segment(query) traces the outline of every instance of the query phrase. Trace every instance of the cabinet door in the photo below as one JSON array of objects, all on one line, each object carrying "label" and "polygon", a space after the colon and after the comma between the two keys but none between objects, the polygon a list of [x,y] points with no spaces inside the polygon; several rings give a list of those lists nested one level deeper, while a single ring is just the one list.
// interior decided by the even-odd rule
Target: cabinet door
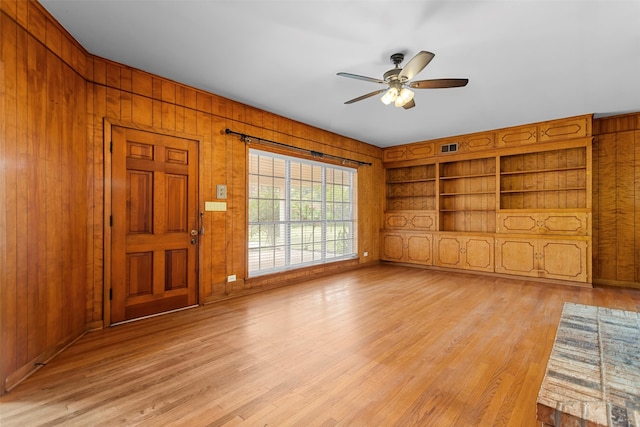
[{"label": "cabinet door", "polygon": [[432,265],[432,236],[428,234],[413,234],[406,236],[406,262],[416,263],[424,265]]},{"label": "cabinet door", "polygon": [[496,238],[495,249],[495,272],[533,277],[538,277],[538,264],[536,242],[535,240],[512,238]]},{"label": "cabinet door", "polygon": [[539,277],[580,282],[587,282],[591,277],[589,246],[588,242],[583,240],[528,239],[506,238],[497,238],[496,243],[496,272],[533,277]]},{"label": "cabinet door", "polygon": [[463,268],[463,254],[461,241],[455,236],[440,235],[436,237],[435,242],[436,251],[435,252],[435,264],[442,267],[459,268]]},{"label": "cabinet door", "polygon": [[385,228],[388,229],[416,230],[429,231],[435,230],[436,220],[436,216],[435,212],[415,211],[399,211],[395,212],[389,212],[385,213]]},{"label": "cabinet door", "polygon": [[382,246],[381,259],[389,261],[403,261],[404,247],[403,236],[398,233],[382,233],[381,237],[382,242]]},{"label": "cabinet door", "polygon": [[432,235],[423,233],[403,233],[383,232],[381,235],[382,245],[381,260],[420,264],[423,265],[432,265]]},{"label": "cabinet door", "polygon": [[490,272],[494,272],[494,239],[491,237],[477,237],[466,237],[463,239],[464,267],[466,269],[476,270]]},{"label": "cabinet door", "polygon": [[540,272],[541,277],[582,282],[587,282],[590,276],[589,265],[588,242],[580,240],[540,240],[538,243],[538,253]]},{"label": "cabinet door", "polygon": [[541,234],[566,235],[590,235],[590,214],[583,212],[550,212],[546,213],[536,212],[503,212],[497,214],[497,233]]},{"label": "cabinet door", "polygon": [[476,236],[453,236],[441,235],[436,238],[436,255],[435,264],[444,267],[493,272],[494,270],[494,240],[492,237]]},{"label": "cabinet door", "polygon": [[590,225],[590,214],[585,212],[567,213],[558,212],[554,213],[542,213],[538,214],[538,223],[540,228],[539,232],[546,234],[569,235],[587,235],[591,234]]},{"label": "cabinet door", "polygon": [[497,214],[497,233],[511,233],[530,234],[534,234],[538,232],[538,217],[536,213],[518,212],[519,213],[509,212],[501,212]]}]

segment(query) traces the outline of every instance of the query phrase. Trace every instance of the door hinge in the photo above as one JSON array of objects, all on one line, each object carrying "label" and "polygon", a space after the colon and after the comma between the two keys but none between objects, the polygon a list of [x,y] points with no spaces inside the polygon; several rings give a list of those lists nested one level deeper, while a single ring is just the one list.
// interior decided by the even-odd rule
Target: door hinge
[{"label": "door hinge", "polygon": [[110,153],[113,153],[113,142],[110,142]]},{"label": "door hinge", "polygon": [[109,293],[109,300],[112,300],[113,298],[113,292],[112,288],[110,288]]},{"label": "door hinge", "polygon": [[109,225],[112,226],[113,226],[113,217],[111,214],[109,220]]}]

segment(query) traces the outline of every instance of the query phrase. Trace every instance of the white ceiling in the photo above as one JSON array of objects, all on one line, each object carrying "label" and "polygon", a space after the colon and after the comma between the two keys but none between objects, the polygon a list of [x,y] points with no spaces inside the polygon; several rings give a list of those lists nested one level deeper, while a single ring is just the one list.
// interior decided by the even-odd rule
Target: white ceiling
[{"label": "white ceiling", "polygon": [[[162,76],[289,118],[382,147],[589,113],[606,115],[640,110],[640,0],[503,0],[499,1],[477,0],[367,0],[40,0],[43,5],[90,53]],[[467,87],[415,91],[416,107],[409,110],[383,105],[376,96],[350,105],[343,105],[346,100],[383,88],[379,84],[336,76],[339,71],[379,78],[392,66],[389,57],[394,52],[406,53],[405,63],[420,50],[432,51],[436,57],[414,80],[451,77],[470,79]]]}]

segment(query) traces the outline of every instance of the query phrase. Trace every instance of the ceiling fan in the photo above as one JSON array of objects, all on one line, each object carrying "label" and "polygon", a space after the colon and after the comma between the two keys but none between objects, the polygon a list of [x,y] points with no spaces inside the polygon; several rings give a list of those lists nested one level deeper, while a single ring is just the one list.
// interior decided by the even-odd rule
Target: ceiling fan
[{"label": "ceiling fan", "polygon": [[404,53],[395,53],[390,56],[390,60],[396,67],[384,73],[383,80],[354,74],[342,72],[337,73],[337,75],[386,85],[388,87],[358,97],[345,102],[345,104],[351,104],[385,92],[381,100],[386,106],[393,102],[396,107],[401,107],[408,109],[415,107],[414,94],[409,88],[414,89],[427,89],[461,87],[468,83],[468,79],[451,78],[411,81],[415,76],[425,68],[435,55],[427,51],[420,51],[408,61],[403,68],[398,67],[404,59]]}]

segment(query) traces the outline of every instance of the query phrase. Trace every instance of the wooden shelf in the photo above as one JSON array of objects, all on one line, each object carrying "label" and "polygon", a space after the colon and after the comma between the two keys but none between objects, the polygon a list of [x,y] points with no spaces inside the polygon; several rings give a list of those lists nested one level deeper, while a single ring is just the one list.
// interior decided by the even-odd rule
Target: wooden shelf
[{"label": "wooden shelf", "polygon": [[588,178],[590,167],[587,147],[570,147],[554,150],[514,154],[500,157],[500,208],[513,209],[576,209],[585,208],[589,205],[588,198],[589,185]]},{"label": "wooden shelf", "polygon": [[387,181],[386,184],[401,184],[412,183],[431,182],[435,182],[437,178],[433,177],[435,178],[417,179],[411,179],[399,181]]},{"label": "wooden shelf", "polygon": [[586,170],[586,166],[577,166],[573,167],[568,167],[548,169],[523,170],[513,171],[506,171],[502,170],[500,175],[511,175],[532,174],[545,173],[556,172],[560,172],[578,170]]},{"label": "wooden shelf", "polygon": [[495,194],[495,190],[491,190],[493,191],[472,192],[465,192],[445,193],[440,193],[441,196],[449,197],[462,196],[484,195],[493,195]]},{"label": "wooden shelf", "polygon": [[402,199],[421,198],[433,198],[436,196],[432,195],[410,195],[406,196],[387,196],[387,199]]},{"label": "wooden shelf", "polygon": [[494,173],[490,173],[488,174],[480,174],[462,175],[440,176],[440,179],[443,180],[466,179],[473,178],[478,178],[491,177],[493,178],[497,175]]},{"label": "wooden shelf", "polygon": [[495,232],[496,187],[497,183],[496,164],[498,159],[493,156],[465,160],[453,161],[440,164],[439,196],[443,196],[439,200],[440,215],[439,226],[439,231],[466,232]]},{"label": "wooden shelf", "polygon": [[528,189],[506,190],[500,190],[500,194],[513,194],[522,193],[545,192],[551,192],[574,191],[586,191],[586,187],[564,187],[566,188],[550,189],[549,188],[543,189]]},{"label": "wooden shelf", "polygon": [[496,212],[496,210],[494,209],[440,209],[440,212]]}]

